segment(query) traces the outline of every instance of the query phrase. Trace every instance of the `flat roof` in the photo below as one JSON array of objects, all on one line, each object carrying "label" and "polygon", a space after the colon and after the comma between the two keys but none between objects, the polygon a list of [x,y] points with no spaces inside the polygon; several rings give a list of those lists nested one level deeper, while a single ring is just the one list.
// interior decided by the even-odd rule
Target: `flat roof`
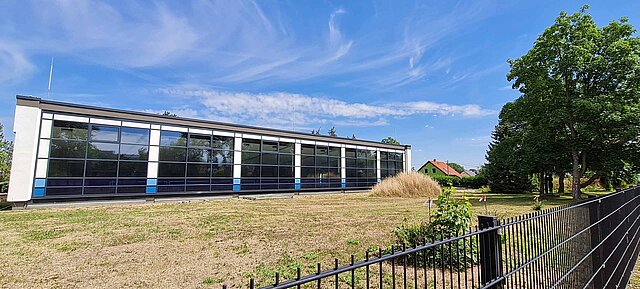
[{"label": "flat roof", "polygon": [[99,107],[70,103],[47,100],[31,96],[16,95],[17,105],[35,107],[47,111],[86,115],[94,115],[102,117],[109,117],[142,121],[146,122],[159,123],[197,127],[241,132],[246,133],[267,135],[296,138],[311,140],[355,145],[370,146],[392,149],[403,149],[412,147],[409,145],[401,145],[385,144],[380,142],[339,137],[334,137],[277,129],[227,123],[191,118],[166,116],[150,113]]}]

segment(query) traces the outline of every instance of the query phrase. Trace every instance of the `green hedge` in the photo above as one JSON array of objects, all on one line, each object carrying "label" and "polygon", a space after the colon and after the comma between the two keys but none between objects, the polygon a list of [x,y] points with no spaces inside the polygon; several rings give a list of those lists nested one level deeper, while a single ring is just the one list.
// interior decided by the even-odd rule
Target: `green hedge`
[{"label": "green hedge", "polygon": [[442,186],[447,186],[450,184],[456,187],[460,187],[471,188],[476,189],[487,185],[487,179],[483,176],[472,176],[460,178],[452,176],[431,176],[431,178],[438,182]]}]

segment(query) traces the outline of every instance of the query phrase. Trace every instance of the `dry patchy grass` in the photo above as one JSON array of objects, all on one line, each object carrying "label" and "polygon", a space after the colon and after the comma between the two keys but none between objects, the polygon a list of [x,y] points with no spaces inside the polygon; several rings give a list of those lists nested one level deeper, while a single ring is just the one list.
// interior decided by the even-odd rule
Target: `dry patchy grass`
[{"label": "dry patchy grass", "polygon": [[[352,253],[359,259],[363,258],[365,251],[388,245],[392,238],[392,229],[404,219],[419,220],[426,217],[425,198],[409,199],[405,198],[373,197],[368,194],[339,194],[330,195],[297,196],[292,199],[273,199],[256,201],[233,199],[194,203],[148,204],[70,209],[50,209],[0,212],[0,282],[3,288],[58,288],[62,287],[103,288],[139,287],[166,288],[218,288],[223,283],[231,285],[245,284],[250,276],[264,281],[276,271],[289,272],[298,265],[303,269],[303,273],[311,272],[319,261],[324,269],[333,265],[333,258],[339,258],[344,264]],[[502,217],[531,212],[532,196],[510,196],[488,195],[489,201],[486,211],[477,201],[480,196],[469,192],[459,192],[470,196],[476,214],[495,213]],[[566,199],[545,202],[545,207],[566,203]]]},{"label": "dry patchy grass", "polygon": [[386,178],[374,186],[371,192],[372,196],[381,197],[396,197],[411,198],[422,197],[433,198],[439,195],[442,190],[438,183],[425,174],[414,172],[403,172],[393,177]]}]

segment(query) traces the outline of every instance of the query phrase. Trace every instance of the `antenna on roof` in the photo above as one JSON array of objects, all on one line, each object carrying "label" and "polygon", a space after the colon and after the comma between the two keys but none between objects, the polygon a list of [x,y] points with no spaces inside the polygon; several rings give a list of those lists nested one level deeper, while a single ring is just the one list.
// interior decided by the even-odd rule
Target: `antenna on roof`
[{"label": "antenna on roof", "polygon": [[50,71],[48,85],[48,97],[50,97],[51,93],[52,74],[53,68],[53,58],[52,56],[50,67]]}]

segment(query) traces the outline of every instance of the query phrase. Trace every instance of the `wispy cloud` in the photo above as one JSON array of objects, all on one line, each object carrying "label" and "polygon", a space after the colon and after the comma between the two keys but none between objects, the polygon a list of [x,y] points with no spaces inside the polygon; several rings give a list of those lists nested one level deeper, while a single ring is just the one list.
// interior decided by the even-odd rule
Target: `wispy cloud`
[{"label": "wispy cloud", "polygon": [[26,54],[18,47],[8,43],[0,39],[0,68],[0,83],[17,81],[30,75],[34,70],[34,66],[31,62]]},{"label": "wispy cloud", "polygon": [[[403,10],[406,15],[393,15],[399,21],[381,17],[357,17],[347,7],[318,12],[318,21],[310,21],[289,11],[295,9],[286,3],[274,3],[266,9],[258,1],[201,1],[179,6],[168,3],[152,3],[145,5],[135,2],[124,2],[117,6],[110,3],[89,0],[50,2],[44,10],[40,2],[31,2],[25,14],[13,15],[10,8],[0,13],[1,23],[24,23],[20,29],[8,29],[0,38],[0,63],[19,72],[15,78],[25,77],[31,71],[30,56],[43,54],[72,55],[90,62],[118,69],[146,71],[171,67],[173,79],[225,84],[239,84],[264,81],[279,83],[348,74],[354,83],[384,87],[396,87],[422,80],[430,74],[439,73],[446,75],[451,65],[451,58],[430,54],[430,49],[455,32],[462,30],[490,14],[487,4],[462,4],[436,10],[418,5],[412,9]],[[345,29],[342,23],[356,19],[368,28],[363,30]],[[0,81],[7,80],[12,74],[2,73]],[[23,20],[26,14],[29,19],[27,24]],[[12,48],[2,44],[12,42]],[[385,73],[380,75],[378,69],[384,69]]]},{"label": "wispy cloud", "polygon": [[388,125],[390,119],[415,115],[430,115],[472,117],[479,117],[495,115],[494,111],[483,108],[476,104],[460,105],[454,105],[424,101],[378,103],[380,104],[349,102],[327,97],[317,97],[299,94],[281,92],[265,93],[232,92],[215,90],[198,89],[166,88],[155,91],[159,95],[173,97],[191,97],[197,105],[192,107],[178,107],[177,109],[186,110],[190,116],[210,117],[221,118],[227,121],[256,124],[288,128],[293,126],[300,127],[321,124],[349,126],[379,126]]}]

